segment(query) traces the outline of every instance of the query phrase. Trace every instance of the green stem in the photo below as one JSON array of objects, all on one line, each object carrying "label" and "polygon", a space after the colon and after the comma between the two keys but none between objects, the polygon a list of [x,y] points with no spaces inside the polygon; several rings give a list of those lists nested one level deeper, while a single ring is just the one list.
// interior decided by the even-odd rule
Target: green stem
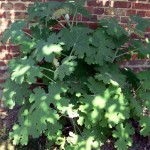
[{"label": "green stem", "polygon": [[64,28],[66,28],[59,20],[55,18],[56,21]]},{"label": "green stem", "polygon": [[74,122],[74,123],[81,135],[82,136],[83,136],[81,131],[78,126],[73,119],[72,117],[72,122]]},{"label": "green stem", "polygon": [[112,60],[112,64],[113,63],[119,50],[119,48],[117,48],[115,52],[114,56]]},{"label": "green stem", "polygon": [[60,54],[66,57],[68,57],[68,55],[62,53]]},{"label": "green stem", "polygon": [[70,28],[71,30],[72,27],[69,21],[62,15],[62,16],[65,20]]},{"label": "green stem", "polygon": [[116,56],[115,59],[122,56],[130,53],[131,52],[133,52],[139,49],[135,49],[131,51],[128,51],[119,55]]},{"label": "green stem", "polygon": [[143,84],[143,82],[141,82],[137,89],[136,89],[132,95],[132,97],[136,98],[134,97],[136,97],[136,92],[140,89]]},{"label": "green stem", "polygon": [[43,75],[44,76],[51,81],[54,82],[54,80],[53,80],[46,75],[42,73]]},{"label": "green stem", "polygon": [[[80,36],[81,35],[79,35],[76,40],[71,51],[70,55],[68,56],[72,56],[74,49],[78,40]],[[81,33],[80,32],[80,34],[81,34]]]},{"label": "green stem", "polygon": [[32,35],[25,31],[23,31],[25,34],[32,38],[33,38]]},{"label": "green stem", "polygon": [[72,54],[76,45],[76,43],[74,43],[73,47],[69,56],[72,56]]},{"label": "green stem", "polygon": [[52,70],[44,67],[40,67],[40,68],[54,73],[55,71]]},{"label": "green stem", "polygon": [[78,8],[76,8],[73,18],[72,23],[72,28],[73,26],[77,12]]},{"label": "green stem", "polygon": [[74,122],[73,118],[70,119],[73,125],[75,133],[77,134],[76,127],[75,123]]}]

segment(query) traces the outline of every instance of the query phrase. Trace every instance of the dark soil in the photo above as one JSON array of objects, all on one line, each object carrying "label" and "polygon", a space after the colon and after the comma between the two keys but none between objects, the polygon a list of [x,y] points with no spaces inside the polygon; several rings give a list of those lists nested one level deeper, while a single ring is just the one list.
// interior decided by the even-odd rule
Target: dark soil
[{"label": "dark soil", "polygon": [[[0,112],[0,139],[1,137],[0,144],[1,144],[4,139],[5,141],[8,137],[8,134],[12,129],[13,124],[16,122],[17,122],[17,116],[19,108],[17,105],[13,110],[4,109],[3,112]],[[143,137],[137,133],[136,132],[133,136],[133,146],[128,150],[150,150],[150,139],[149,141],[148,137]],[[34,148],[36,144],[36,142],[41,143],[42,139],[40,138],[37,140],[31,140],[33,141],[28,143],[30,144],[26,147],[22,147],[18,146],[17,150],[38,150],[38,147]],[[117,150],[114,147],[114,141],[111,139],[110,138],[102,147],[101,145],[101,150]],[[44,141],[45,141],[44,137],[43,140]],[[33,144],[34,142],[34,146]]]}]

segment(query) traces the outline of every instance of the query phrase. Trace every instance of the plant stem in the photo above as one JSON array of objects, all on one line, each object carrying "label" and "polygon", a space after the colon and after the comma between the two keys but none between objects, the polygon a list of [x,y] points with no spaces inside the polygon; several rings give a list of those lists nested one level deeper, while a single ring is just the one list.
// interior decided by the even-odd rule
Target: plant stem
[{"label": "plant stem", "polygon": [[44,67],[40,67],[40,68],[54,73],[55,71],[52,70]]},{"label": "plant stem", "polygon": [[[80,36],[81,35],[79,35],[76,40],[71,51],[71,52],[69,56],[72,56],[72,54],[76,45],[77,42]],[[80,34],[81,34],[81,33],[80,32]]]},{"label": "plant stem", "polygon": [[119,48],[117,48],[115,52],[114,56],[112,60],[112,64],[113,63],[119,50]]},{"label": "plant stem", "polygon": [[119,55],[116,56],[115,59],[122,56],[130,53],[131,52],[133,52],[139,49],[133,49],[135,50],[128,51]]},{"label": "plant stem", "polygon": [[70,28],[71,30],[72,27],[69,21],[62,15],[62,16],[65,20]]},{"label": "plant stem", "polygon": [[66,28],[59,20],[55,18],[56,21],[64,28]]},{"label": "plant stem", "polygon": [[71,121],[73,125],[75,133],[77,134],[76,127],[75,123],[74,122],[73,118],[70,118]]},{"label": "plant stem", "polygon": [[76,8],[73,18],[72,23],[72,28],[73,26],[77,12],[78,8]]},{"label": "plant stem", "polygon": [[81,131],[78,126],[73,119],[72,117],[72,122],[74,122],[74,123],[81,135],[82,136],[83,136]]},{"label": "plant stem", "polygon": [[23,31],[25,34],[32,38],[33,38],[32,35],[25,31]]},{"label": "plant stem", "polygon": [[132,95],[132,97],[136,98],[134,97],[136,97],[136,92],[140,89],[143,84],[143,82],[141,82],[137,89],[136,89]]},{"label": "plant stem", "polygon": [[54,82],[54,80],[53,80],[46,75],[42,73],[43,75],[44,76],[51,81]]}]

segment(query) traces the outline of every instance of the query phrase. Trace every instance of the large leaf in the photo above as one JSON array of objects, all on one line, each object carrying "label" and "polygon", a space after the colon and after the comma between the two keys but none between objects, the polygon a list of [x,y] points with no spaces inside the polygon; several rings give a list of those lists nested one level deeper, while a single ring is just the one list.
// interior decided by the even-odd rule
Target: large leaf
[{"label": "large leaf", "polygon": [[21,30],[26,27],[26,21],[19,21],[17,22],[13,22],[15,23],[11,24],[10,28],[7,29],[4,33],[3,38],[3,42],[6,43],[9,38],[11,42],[11,43],[15,44],[19,44],[17,42],[21,40],[24,35],[24,32]]},{"label": "large leaf", "polygon": [[40,40],[38,41],[35,47],[36,49],[33,53],[33,57],[35,57],[38,62],[39,60],[39,62],[43,60],[43,59],[48,62],[52,62],[55,57],[56,54],[60,54],[62,50],[62,46],[60,46],[64,43],[58,43],[59,41],[58,36],[56,34],[52,34],[47,40],[48,41]]},{"label": "large leaf", "polygon": [[118,124],[116,128],[117,129],[113,131],[113,137],[117,139],[118,139],[115,143],[115,147],[119,150],[126,150],[129,148],[127,147],[132,145],[132,140],[130,136],[134,134],[134,130],[131,126],[130,124],[126,124],[125,126],[121,123],[122,124]]},{"label": "large leaf", "polygon": [[91,44],[96,47],[94,49],[93,48],[91,53],[88,53],[88,57],[87,61],[89,61],[91,58],[91,54],[92,56],[92,57],[97,64],[102,65],[103,65],[104,61],[111,62],[113,58],[114,54],[113,48],[114,50],[115,46],[111,39],[108,38],[102,29],[99,29],[95,32],[94,32]]},{"label": "large leaf", "polygon": [[108,20],[104,19],[99,21],[100,26],[104,26],[102,27],[106,28],[107,33],[112,36],[116,36],[118,38],[122,36],[127,35],[127,33],[124,28],[119,25],[118,24],[117,20],[113,18]]},{"label": "large leaf", "polygon": [[64,80],[62,79],[66,76],[68,76],[74,72],[76,65],[77,67],[77,62],[75,61],[76,57],[72,56],[70,56],[66,57],[66,58],[62,60],[62,64],[58,67],[54,73],[54,77],[55,79],[59,78],[60,80]]},{"label": "large leaf", "polygon": [[67,48],[67,50],[70,50],[71,49],[75,55],[76,55],[80,58],[83,58],[85,54],[89,54],[91,50],[89,46],[89,40],[88,33],[91,33],[92,31],[91,29],[83,27],[73,27],[71,31],[69,29],[65,29],[67,28],[61,30],[60,33],[61,39],[65,44]]},{"label": "large leaf", "polygon": [[[21,84],[24,82],[28,82],[29,84],[34,83],[36,83],[37,79],[37,77],[42,77],[42,72],[41,74],[42,69],[37,66],[36,67],[36,63],[30,56],[29,58],[25,57],[20,59],[19,60],[15,59],[11,62],[9,66],[10,66],[11,71],[12,69],[11,79],[16,82],[16,83]],[[15,65],[16,64],[18,65]]]},{"label": "large leaf", "polygon": [[16,105],[14,104],[18,104],[20,105],[24,104],[24,103],[27,97],[28,99],[29,95],[32,92],[29,89],[29,85],[25,83],[24,83],[21,85],[18,84],[10,79],[7,79],[3,86],[4,90],[3,91],[3,99],[2,97],[4,105],[9,107],[11,109]]}]

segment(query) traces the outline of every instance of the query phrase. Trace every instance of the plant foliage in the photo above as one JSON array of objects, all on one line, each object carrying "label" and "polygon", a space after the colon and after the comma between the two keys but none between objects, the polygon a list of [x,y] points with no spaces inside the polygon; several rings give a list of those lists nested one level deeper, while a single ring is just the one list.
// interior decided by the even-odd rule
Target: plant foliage
[{"label": "plant foliage", "polygon": [[[79,1],[74,2],[70,1],[64,2],[52,2],[36,3],[29,7],[28,11],[29,15],[29,19],[13,23],[5,32],[3,38],[4,43],[9,40],[12,44],[18,44],[20,48],[20,56],[12,60],[9,64],[9,68],[10,78],[4,83],[4,97],[3,95],[4,104],[11,109],[18,104],[21,108],[18,117],[18,123],[14,125],[13,130],[9,135],[15,145],[19,144],[26,145],[30,137],[37,138],[44,134],[47,138],[48,148],[52,150],[54,145],[60,149],[89,150],[95,149],[99,150],[99,147],[105,143],[107,139],[113,137],[115,141],[115,147],[119,150],[127,150],[129,146],[132,146],[132,136],[134,133],[134,127],[132,126],[131,119],[135,120],[139,120],[140,134],[144,136],[148,136],[150,132],[150,125],[149,127],[150,118],[142,110],[150,111],[150,102],[149,98],[150,90],[150,86],[149,82],[150,74],[149,70],[136,74],[128,68],[120,68],[120,64],[126,59],[130,59],[133,52],[138,52],[140,57],[150,54],[150,46],[148,38],[135,40],[130,37],[131,31],[140,36],[148,25],[149,27],[149,22],[137,16],[132,17],[127,30],[120,26],[115,19],[105,20],[98,21],[99,27],[94,30],[82,23],[76,22],[78,15],[82,15],[90,19],[90,15],[83,7],[84,2]],[[31,35],[23,30],[31,22],[30,30]],[[135,29],[131,28],[131,23],[136,23]],[[125,43],[130,43],[128,47],[124,48]],[[55,31],[57,25],[62,26]]]}]

